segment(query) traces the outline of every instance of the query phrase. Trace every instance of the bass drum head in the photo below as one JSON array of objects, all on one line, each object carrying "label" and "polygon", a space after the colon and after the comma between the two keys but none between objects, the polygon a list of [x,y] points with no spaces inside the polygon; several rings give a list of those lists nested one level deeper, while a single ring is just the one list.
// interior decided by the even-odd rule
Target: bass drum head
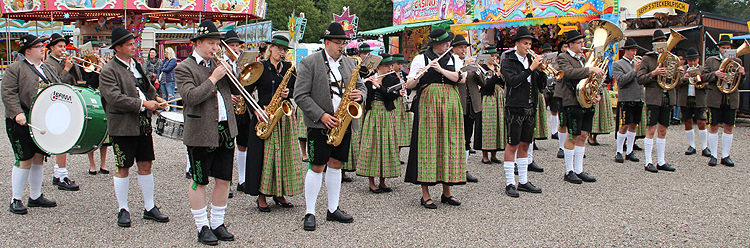
[{"label": "bass drum head", "polygon": [[30,128],[35,143],[43,150],[52,154],[60,154],[65,153],[73,147],[78,141],[82,133],[84,125],[84,118],[85,114],[81,99],[71,86],[61,84],[55,84],[45,88],[36,96],[31,108],[29,121],[32,125],[47,131],[43,135],[38,129]]}]

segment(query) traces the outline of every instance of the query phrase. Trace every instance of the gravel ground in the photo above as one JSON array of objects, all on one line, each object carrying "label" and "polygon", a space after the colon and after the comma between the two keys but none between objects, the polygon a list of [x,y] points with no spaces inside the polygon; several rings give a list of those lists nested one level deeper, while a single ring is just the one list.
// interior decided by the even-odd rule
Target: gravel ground
[{"label": "gravel ground", "polygon": [[[708,159],[698,155],[686,156],[682,154],[687,147],[682,128],[674,125],[668,132],[667,160],[677,168],[675,173],[663,172],[655,174],[645,172],[641,163],[615,163],[612,159],[615,149],[613,135],[601,135],[598,139],[602,145],[597,147],[588,146],[584,169],[599,182],[576,185],[563,182],[564,161],[556,158],[557,140],[538,141],[539,150],[534,153],[536,162],[546,169],[543,173],[530,172],[530,180],[545,191],[541,194],[521,193],[521,198],[510,198],[504,194],[504,172],[501,164],[486,165],[481,163],[481,153],[470,155],[468,169],[481,181],[454,187],[454,194],[463,204],[457,207],[439,203],[437,210],[429,210],[419,206],[420,188],[403,182],[403,177],[387,180],[394,192],[375,195],[368,191],[366,178],[353,176],[354,182],[343,184],[340,207],[354,217],[354,223],[346,224],[325,221],[327,198],[324,186],[318,201],[318,228],[314,233],[302,230],[302,218],[304,214],[304,197],[300,195],[287,198],[296,206],[290,210],[272,206],[272,213],[261,213],[255,209],[255,197],[238,193],[230,200],[226,221],[229,229],[238,239],[233,242],[221,242],[220,246],[386,246],[391,247],[438,246],[746,246],[750,243],[747,181],[750,139],[750,128],[736,127],[732,156],[737,166],[733,168],[723,166],[707,167]],[[135,176],[131,172],[130,204],[133,226],[129,228],[116,227],[117,205],[112,184],[112,175],[87,175],[88,164],[86,155],[72,155],[67,158],[70,174],[82,188],[77,192],[58,191],[51,183],[54,158],[46,163],[43,192],[48,198],[56,200],[59,206],[55,208],[31,208],[28,215],[16,215],[7,211],[7,201],[11,199],[10,178],[13,155],[6,138],[1,142],[0,167],[2,199],[6,199],[6,209],[0,212],[0,237],[5,246],[190,247],[203,246],[196,242],[196,231],[186,198],[190,181],[184,178],[185,148],[179,141],[153,136],[157,154],[154,169],[156,185],[156,204],[172,219],[167,224],[142,220],[142,197]],[[431,188],[432,198],[439,200],[441,188],[437,186]],[[113,168],[111,148],[106,166]],[[405,148],[400,156],[405,160],[408,152]],[[637,152],[638,157],[643,159],[643,152]]]}]

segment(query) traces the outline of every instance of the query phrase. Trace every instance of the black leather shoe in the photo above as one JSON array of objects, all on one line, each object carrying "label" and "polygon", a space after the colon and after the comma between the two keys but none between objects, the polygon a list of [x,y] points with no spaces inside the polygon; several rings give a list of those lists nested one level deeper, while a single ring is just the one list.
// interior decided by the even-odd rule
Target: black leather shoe
[{"label": "black leather shoe", "polygon": [[564,158],[565,154],[564,156],[564,152],[562,148],[561,150],[560,147],[557,153],[557,158],[562,158],[560,159]]},{"label": "black leather shoe", "polygon": [[461,204],[461,202],[457,201],[454,196],[447,197],[443,194],[441,194],[441,203],[447,203],[454,206],[460,206]]},{"label": "black leather shoe", "polygon": [[640,162],[640,159],[637,157],[636,156],[634,152],[629,153],[631,154],[626,155],[626,159],[633,162]]},{"label": "black leather shoe", "polygon": [[36,199],[33,199],[29,198],[28,201],[28,206],[31,207],[47,207],[45,208],[52,207],[56,207],[57,205],[55,201],[49,200],[45,198],[43,194]]},{"label": "black leather shoe", "polygon": [[586,172],[582,172],[579,174],[577,174],[575,175],[583,181],[586,182],[596,182],[596,178],[588,175]]},{"label": "black leather shoe", "polygon": [[378,188],[384,192],[389,193],[387,192],[392,192],[393,190],[392,188],[388,187],[378,186],[380,187]]},{"label": "black leather shoe", "polygon": [[511,197],[516,197],[516,198],[520,196],[519,192],[513,184],[510,184],[506,186],[506,195],[507,195]]},{"label": "black leather shoe", "polygon": [[108,170],[106,170],[102,168],[100,168],[99,173],[102,174],[108,174],[111,172]]},{"label": "black leather shoe", "polygon": [[687,155],[692,155],[697,154],[697,150],[694,147],[690,146],[685,152],[684,154]]},{"label": "black leather shoe", "polygon": [[52,183],[54,185],[58,185],[60,181],[59,178],[53,176]]},{"label": "black leather shoe", "polygon": [[228,198],[230,198],[230,199],[234,197],[234,194],[232,190],[230,188],[228,194]]},{"label": "black leather shoe", "polygon": [[342,182],[351,182],[353,181],[351,177],[344,177],[342,174]]},{"label": "black leather shoe", "polygon": [[190,172],[186,172],[185,174],[185,178],[188,179],[192,179],[192,174]]},{"label": "black leather shoe", "polygon": [[124,209],[121,209],[118,214],[117,217],[117,222],[118,226],[123,227],[129,227],[131,226],[131,222],[130,215],[128,211]]},{"label": "black leather shoe", "polygon": [[27,209],[23,204],[21,200],[15,199],[13,199],[13,200],[9,207],[9,210],[11,213],[18,214],[22,215],[27,214],[28,210]]},{"label": "black leather shoe", "polygon": [[636,144],[635,143],[633,149],[636,150],[640,151],[644,149],[642,148]]},{"label": "black leather shoe", "polygon": [[711,157],[708,163],[708,165],[713,167],[718,165],[718,159],[714,157]]},{"label": "black leather shoe", "polygon": [[469,153],[472,154],[476,154],[477,152],[477,151],[473,149],[469,149]]},{"label": "black leather shoe", "polygon": [[466,176],[467,182],[471,182],[475,183],[478,182],[478,179],[475,177],[469,174],[468,170],[466,173]]},{"label": "black leather shoe", "polygon": [[581,184],[582,182],[582,180],[572,171],[568,171],[564,176],[564,181],[565,181],[576,184]]},{"label": "black leather shoe", "polygon": [[702,155],[702,156],[707,157],[712,157],[711,152],[709,148],[705,148],[704,150],[703,148]]},{"label": "black leather shoe", "polygon": [[259,199],[256,199],[256,201],[257,209],[261,212],[271,212],[270,208],[268,206],[264,207],[260,207],[259,203]]},{"label": "black leather shoe", "polygon": [[144,208],[143,218],[146,219],[154,220],[158,222],[167,222],[169,221],[169,217],[161,213],[158,207],[154,206],[150,211],[146,211]]},{"label": "black leather shoe", "polygon": [[490,161],[493,163],[495,163],[501,164],[505,161],[498,160],[500,159],[490,158]]},{"label": "black leather shoe", "polygon": [[314,231],[316,228],[316,224],[315,215],[311,214],[306,214],[303,219],[303,229],[307,231]]},{"label": "black leather shoe", "polygon": [[591,146],[601,146],[599,145],[601,144],[596,141],[592,142],[589,140],[587,140],[587,143]]},{"label": "black leather shoe", "polygon": [[539,172],[544,172],[544,169],[536,164],[533,160],[528,166],[528,171]]},{"label": "black leather shoe", "polygon": [[734,167],[735,164],[733,162],[730,157],[731,156],[726,156],[728,157],[722,158],[720,163],[726,166],[730,167]]},{"label": "black leather shoe", "polygon": [[484,164],[492,164],[494,163],[490,160],[486,161],[482,159],[481,163],[482,162]]},{"label": "black leather shoe", "polygon": [[218,239],[213,232],[208,226],[203,226],[198,234],[198,240],[200,243],[213,246],[218,244]]},{"label": "black leather shoe", "polygon": [[539,149],[536,144],[535,142],[533,145],[533,150],[539,150]]},{"label": "black leather shoe", "polygon": [[240,184],[238,184],[237,187],[236,191],[237,190],[239,192],[243,192],[244,190],[244,183]]},{"label": "black leather shoe", "polygon": [[622,154],[618,152],[618,154],[617,152],[614,158],[614,161],[618,163],[624,163],[624,159]]},{"label": "black leather shoe", "polygon": [[223,224],[221,225],[215,229],[212,230],[213,233],[218,240],[225,241],[233,241],[235,240],[234,236],[230,233],[228,231],[225,225]]},{"label": "black leather shoe", "polygon": [[[425,199],[421,198],[420,197],[421,205],[428,209],[437,209],[437,205],[434,204],[434,201],[431,199],[423,200]],[[426,203],[429,202],[432,201],[432,203],[428,203],[430,204]]]},{"label": "black leather shoe", "polygon": [[72,191],[77,191],[79,190],[79,186],[74,183],[76,182],[71,180],[67,177],[65,177],[58,182],[57,186],[59,190]]},{"label": "black leather shoe", "polygon": [[663,164],[665,165],[657,165],[657,169],[659,170],[670,171],[675,171],[675,168],[671,167],[672,166],[668,163]]},{"label": "black leather shoe", "polygon": [[276,205],[281,205],[282,208],[292,208],[295,206],[291,203],[287,202],[282,202],[277,199],[277,197],[272,197],[272,198]]},{"label": "black leather shoe", "polygon": [[531,182],[527,182],[526,184],[519,184],[518,189],[520,191],[524,191],[534,193],[542,193],[542,189],[534,186]]},{"label": "black leather shoe", "polygon": [[353,221],[353,217],[347,214],[339,208],[337,208],[333,213],[327,212],[326,220],[329,221],[336,221],[342,223],[352,223]]},{"label": "black leather shoe", "polygon": [[368,188],[371,193],[378,194],[383,193],[383,191],[379,188],[373,189],[368,187]]},{"label": "black leather shoe", "polygon": [[558,134],[556,131],[555,133],[551,135],[551,139],[559,140],[558,139]]},{"label": "black leather shoe", "polygon": [[97,171],[89,171],[89,173],[88,171],[89,175],[96,175],[97,173]]},{"label": "black leather shoe", "polygon": [[645,170],[653,173],[658,173],[658,171],[656,167],[651,163],[650,163],[644,167]]}]

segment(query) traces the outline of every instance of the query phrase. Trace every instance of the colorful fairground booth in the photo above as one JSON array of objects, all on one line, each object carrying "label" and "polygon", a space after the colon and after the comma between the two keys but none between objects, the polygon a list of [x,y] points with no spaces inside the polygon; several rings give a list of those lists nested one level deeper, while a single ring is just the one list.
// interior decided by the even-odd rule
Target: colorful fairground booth
[{"label": "colorful fairground booth", "polygon": [[454,33],[466,31],[474,42],[476,50],[471,50],[475,55],[480,48],[492,45],[502,49],[508,49],[514,46],[511,41],[512,35],[518,27],[525,26],[539,39],[538,43],[533,44],[533,48],[540,48],[543,44],[548,43],[553,47],[564,40],[564,34],[571,30],[588,31],[587,22],[596,19],[605,19],[617,23],[619,11],[618,0],[510,0],[491,1],[487,0],[475,0],[474,5],[472,23],[451,25],[451,29]]},{"label": "colorful fairground booth", "polygon": [[[140,49],[154,47],[157,39],[156,31],[149,37],[145,37],[150,44],[144,44],[144,31],[148,24],[155,29],[167,30],[172,24],[172,28],[192,30],[201,20],[211,20],[223,23],[217,26],[229,25],[234,21],[246,21],[264,17],[267,5],[264,0],[206,0],[200,1],[190,0],[96,0],[22,0],[17,1],[0,1],[0,10],[7,23],[11,19],[28,21],[61,22],[67,25],[72,25],[77,32],[73,32],[73,40],[77,41],[79,45],[91,38],[97,39],[105,46],[110,43],[109,37],[112,29],[119,26],[124,26],[138,37],[136,43]],[[188,37],[185,33],[172,37],[182,40]],[[7,33],[3,38],[10,39],[11,34]],[[143,54],[139,48],[139,58]]]},{"label": "colorful fairground booth", "polygon": [[408,60],[419,53],[427,42],[429,34],[433,28],[446,28],[455,23],[465,23],[466,4],[465,0],[403,0],[399,1],[395,0],[393,3],[393,26],[356,33],[360,36],[381,37],[389,53],[403,53]]}]

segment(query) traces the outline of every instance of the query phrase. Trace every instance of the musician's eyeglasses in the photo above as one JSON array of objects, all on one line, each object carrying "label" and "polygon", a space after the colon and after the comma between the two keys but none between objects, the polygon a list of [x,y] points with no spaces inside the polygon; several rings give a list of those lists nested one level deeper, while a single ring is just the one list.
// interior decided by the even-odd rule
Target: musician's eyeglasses
[{"label": "musician's eyeglasses", "polygon": [[329,41],[339,46],[344,45],[345,45],[346,42],[344,41],[343,40],[338,42],[333,40],[331,40]]},{"label": "musician's eyeglasses", "polygon": [[39,48],[43,48],[45,46],[42,44],[38,44],[40,45],[35,45],[30,48],[34,48],[33,49]]}]

